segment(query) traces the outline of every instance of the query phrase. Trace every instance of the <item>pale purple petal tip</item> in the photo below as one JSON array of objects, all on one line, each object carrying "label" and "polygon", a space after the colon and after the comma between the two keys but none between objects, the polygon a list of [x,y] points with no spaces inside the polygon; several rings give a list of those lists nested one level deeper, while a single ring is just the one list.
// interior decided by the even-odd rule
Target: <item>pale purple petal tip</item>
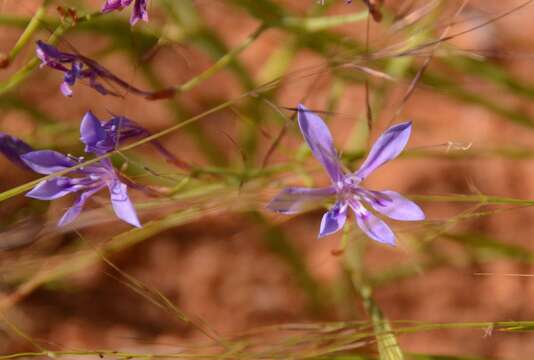
[{"label": "pale purple petal tip", "polygon": [[309,110],[304,105],[300,104],[298,106],[298,121],[301,131],[313,154],[321,163],[325,168],[334,183],[340,181],[343,176],[343,171],[336,152],[331,134],[327,126],[319,116]]},{"label": "pale purple petal tip", "polygon": [[389,161],[397,157],[402,151],[406,145],[409,139],[412,125],[411,121],[398,124],[391,127],[382,134],[373,145],[366,159],[356,173],[357,176],[363,179],[365,178],[377,168]]},{"label": "pale purple petal tip", "polygon": [[293,214],[305,211],[313,208],[324,202],[324,200],[331,196],[335,195],[336,191],[333,187],[313,189],[292,187],[282,190],[267,206],[267,208],[273,211],[285,214]]},{"label": "pale purple petal tip", "polygon": [[382,191],[380,192],[376,191],[371,193],[375,196],[368,203],[377,211],[384,215],[396,220],[407,221],[419,221],[425,219],[425,214],[419,206],[410,200],[407,199],[398,193],[391,191]]},{"label": "pale purple petal tip", "polygon": [[57,199],[66,195],[74,191],[71,183],[69,178],[63,177],[57,177],[52,179],[43,181],[38,184],[31,190],[25,196],[32,198],[42,200],[52,200]]},{"label": "pale purple petal tip", "polygon": [[361,230],[368,236],[372,239],[377,241],[391,246],[395,246],[395,235],[387,224],[362,206],[358,204],[357,206],[352,206],[355,213],[357,223]]},{"label": "pale purple petal tip", "polygon": [[60,86],[60,89],[63,95],[67,97],[72,97],[73,92],[70,86],[67,82],[64,81]]},{"label": "pale purple petal tip", "polygon": [[141,227],[141,225],[138,218],[134,207],[128,196],[127,191],[127,185],[117,180],[115,180],[109,187],[111,198],[112,206],[115,213],[119,218],[128,223],[136,227]]},{"label": "pale purple petal tip", "polygon": [[323,215],[321,222],[319,234],[319,238],[332,234],[340,230],[344,225],[346,221],[347,217],[347,204],[338,202],[328,212]]},{"label": "pale purple petal tip", "polygon": [[99,187],[94,189],[81,193],[73,205],[67,210],[59,221],[58,224],[59,227],[64,226],[70,223],[76,219],[80,214],[86,202],[91,196],[103,187]]},{"label": "pale purple petal tip", "polygon": [[39,151],[34,151],[21,155],[21,158],[27,166],[28,166],[34,171],[40,174],[48,175],[57,172],[61,171],[76,165],[76,162],[68,157],[58,152],[50,150],[43,150]]}]

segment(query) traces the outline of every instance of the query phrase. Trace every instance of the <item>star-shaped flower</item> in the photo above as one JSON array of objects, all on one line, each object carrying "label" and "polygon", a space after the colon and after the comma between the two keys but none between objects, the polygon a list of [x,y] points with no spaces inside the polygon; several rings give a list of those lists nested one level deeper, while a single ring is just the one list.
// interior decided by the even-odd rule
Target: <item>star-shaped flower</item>
[{"label": "star-shaped flower", "polygon": [[371,238],[379,242],[391,245],[395,245],[395,236],[389,226],[368,209],[370,207],[379,213],[395,220],[408,221],[424,220],[425,215],[418,205],[394,191],[377,191],[367,189],[361,186],[362,181],[366,178],[376,169],[385,163],[397,157],[402,151],[408,142],[411,131],[411,122],[405,122],[392,126],[383,133],[372,147],[366,159],[356,172],[346,173],[343,169],[334,146],[332,137],[328,128],[321,118],[302,105],[298,105],[298,121],[300,129],[314,156],[319,160],[326,170],[331,180],[331,186],[324,188],[313,189],[292,187],[284,190],[274,198],[268,206],[271,210],[286,214],[293,214],[304,210],[311,204],[324,201],[330,197],[336,197],[336,203],[322,218],[319,235],[321,237],[335,233],[343,227],[346,221],[349,207],[354,212],[358,227]]},{"label": "star-shaped flower", "polygon": [[[58,226],[66,225],[73,221],[79,216],[87,200],[96,193],[106,187],[109,189],[112,206],[117,217],[134,226],[141,227],[134,208],[128,196],[127,185],[122,182],[108,159],[104,159],[96,163],[72,171],[66,176],[58,176],[51,179],[42,181],[25,195],[29,197],[41,200],[53,200],[72,193],[79,193],[78,199],[66,212],[59,221]],[[26,165],[39,174],[48,175],[67,169],[76,165],[82,160],[73,158],[52,150],[42,150],[27,153],[21,156]]]}]

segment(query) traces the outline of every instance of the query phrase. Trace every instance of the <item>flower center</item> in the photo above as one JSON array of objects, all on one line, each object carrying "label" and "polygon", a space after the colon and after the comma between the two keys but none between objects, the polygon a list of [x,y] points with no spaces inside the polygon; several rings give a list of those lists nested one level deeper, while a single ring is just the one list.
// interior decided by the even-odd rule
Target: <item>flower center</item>
[{"label": "flower center", "polygon": [[362,179],[354,174],[350,174],[343,177],[342,180],[338,181],[335,185],[337,192],[338,199],[343,200],[347,200],[357,198],[359,198],[357,192],[360,183]]}]

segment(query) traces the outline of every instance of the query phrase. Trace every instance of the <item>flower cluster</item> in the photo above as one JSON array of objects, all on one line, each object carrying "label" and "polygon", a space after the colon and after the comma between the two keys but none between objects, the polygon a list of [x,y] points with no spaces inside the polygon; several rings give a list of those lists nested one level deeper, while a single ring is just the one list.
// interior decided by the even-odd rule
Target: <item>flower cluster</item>
[{"label": "flower cluster", "polygon": [[[322,204],[330,198],[335,198],[335,204],[323,215],[318,237],[334,234],[343,227],[351,209],[361,230],[374,240],[391,245],[395,245],[395,235],[388,225],[371,210],[395,220],[408,221],[424,220],[425,216],[420,207],[395,191],[379,191],[366,189],[361,184],[375,169],[398,156],[408,142],[411,130],[411,122],[400,123],[386,130],[372,147],[367,158],[356,172],[346,172],[339,159],[328,128],[321,118],[302,105],[297,108],[300,129],[313,154],[325,168],[331,180],[331,186],[315,189],[293,187],[284,190],[271,201],[267,208],[286,215],[296,213],[318,204]],[[127,192],[128,186],[124,183],[107,158],[86,166],[79,165],[83,158],[79,159],[50,150],[35,151],[25,142],[0,132],[0,152],[16,164],[44,175],[49,175],[61,172],[67,175],[49,178],[39,183],[27,196],[43,200],[53,200],[71,193],[79,193],[78,198],[61,219],[59,224],[64,225],[74,220],[80,213],[86,201],[94,194],[104,188],[109,189],[113,209],[119,218],[134,226],[141,226]],[[174,96],[176,89],[170,88],[155,92],[143,91],[129,84],[95,61],[77,53],[63,52],[51,45],[38,40],[36,53],[43,65],[64,73],[64,79],[60,89],[65,96],[72,96],[72,86],[79,80],[88,80],[89,85],[101,94],[119,96],[108,84],[114,85],[130,93],[154,100]],[[103,123],[89,111],[82,120],[80,131],[86,152],[100,157],[114,150],[127,139],[151,135],[145,129],[125,117],[116,116]],[[106,0],[101,11],[105,13],[122,9],[133,4],[133,9],[130,21],[132,25],[141,20],[148,21],[147,0]],[[189,168],[188,164],[178,159],[153,139],[152,144],[170,161],[183,168]],[[382,16],[378,10],[383,1],[378,0],[370,1],[363,0],[377,21]],[[348,4],[352,0],[344,0]]]},{"label": "flower cluster", "polygon": [[379,213],[396,220],[410,221],[423,220],[425,216],[421,209],[416,204],[394,191],[376,191],[367,189],[361,186],[362,181],[370,175],[377,168],[398,156],[407,144],[411,131],[411,122],[400,123],[386,130],[378,139],[371,149],[367,158],[356,172],[345,172],[338,158],[329,129],[321,118],[302,105],[298,105],[298,122],[302,133],[313,154],[325,168],[331,180],[329,187],[315,189],[303,188],[289,188],[284,190],[272,200],[268,206],[271,210],[286,214],[293,214],[304,210],[310,206],[326,200],[331,197],[335,197],[336,201],[333,207],[325,213],[322,219],[319,233],[319,237],[329,235],[341,229],[345,225],[349,208],[354,212],[358,226],[371,238],[379,242],[391,245],[395,245],[395,236],[387,224],[367,209],[366,204]]},{"label": "flower cluster", "polygon": [[[53,177],[42,181],[25,195],[40,200],[53,200],[72,193],[79,193],[78,198],[59,221],[59,226],[65,225],[76,219],[88,199],[97,192],[108,187],[112,206],[117,217],[130,224],[137,227],[141,226],[133,206],[128,196],[127,187],[111,164],[110,160],[106,158],[86,166],[79,166],[84,161],[83,157],[77,158],[51,150],[35,150],[23,141],[7,134],[0,133],[0,153],[17,165],[43,175],[50,175],[60,172],[66,172],[65,175]],[[85,147],[85,152],[92,155],[101,156],[114,150],[126,140],[150,135],[148,131],[132,120],[116,116],[105,122],[100,121],[93,113],[87,112],[81,121],[80,130],[80,138]],[[152,143],[168,158],[173,157],[160,143]],[[76,167],[71,171],[67,170]]]}]

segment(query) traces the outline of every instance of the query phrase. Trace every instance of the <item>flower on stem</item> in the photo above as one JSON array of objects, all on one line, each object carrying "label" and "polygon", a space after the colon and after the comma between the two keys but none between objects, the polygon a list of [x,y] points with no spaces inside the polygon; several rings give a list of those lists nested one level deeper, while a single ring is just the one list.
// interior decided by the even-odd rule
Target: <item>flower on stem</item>
[{"label": "flower on stem", "polygon": [[134,5],[130,19],[130,23],[133,27],[140,19],[148,23],[148,12],[147,10],[148,0],[110,0],[106,0],[101,10],[104,13],[113,12],[111,11],[119,10],[119,11],[130,5],[134,1]]},{"label": "flower on stem", "polygon": [[[100,121],[93,113],[89,111],[83,117],[80,128],[81,140],[85,145],[85,152],[92,153],[99,156],[115,150],[127,140],[135,138],[140,138],[150,136],[150,132],[135,122],[123,116],[115,116],[105,122]],[[171,153],[156,140],[151,140],[150,144],[154,146],[168,161],[181,168],[187,169],[191,166]]]},{"label": "flower on stem", "polygon": [[334,146],[332,137],[328,128],[321,118],[302,105],[298,105],[298,122],[302,133],[313,154],[324,167],[329,175],[332,184],[328,187],[315,189],[303,188],[287,188],[277,195],[267,207],[271,210],[285,214],[293,214],[304,210],[311,204],[321,202],[335,195],[336,201],[333,207],[323,215],[320,227],[319,237],[333,234],[342,228],[346,221],[349,208],[354,212],[357,224],[364,233],[374,240],[390,245],[395,245],[395,236],[387,224],[371,212],[368,207],[372,208],[379,213],[395,220],[408,221],[424,220],[425,216],[419,206],[396,192],[390,191],[375,191],[364,188],[359,184],[376,169],[385,163],[397,157],[403,150],[409,139],[411,131],[411,122],[403,122],[389,128],[380,136],[372,147],[366,159],[357,171],[347,174],[343,169]]},{"label": "flower on stem", "polygon": [[[53,200],[72,193],[79,193],[77,200],[65,213],[59,221],[58,226],[69,224],[79,216],[87,200],[96,193],[106,187],[109,189],[112,207],[116,215],[122,220],[136,227],[141,227],[134,208],[128,196],[127,185],[122,182],[108,159],[103,159],[96,163],[74,170],[70,174],[76,176],[59,176],[42,181],[25,195],[29,197],[41,200]],[[28,167],[40,174],[48,175],[65,170],[78,164],[84,158],[76,159],[52,150],[43,150],[26,153],[21,157]]]},{"label": "flower on stem", "polygon": [[88,79],[90,86],[103,95],[121,96],[117,92],[102,84],[101,80],[118,86],[129,93],[140,96],[143,96],[151,99],[158,95],[162,98],[173,96],[175,94],[166,94],[160,95],[161,92],[151,92],[141,90],[129,84],[95,61],[80,54],[63,52],[54,46],[39,40],[37,42],[36,56],[41,60],[41,67],[47,66],[64,73],[64,80],[60,87],[62,94],[69,97],[73,94],[71,87],[79,80]]}]

